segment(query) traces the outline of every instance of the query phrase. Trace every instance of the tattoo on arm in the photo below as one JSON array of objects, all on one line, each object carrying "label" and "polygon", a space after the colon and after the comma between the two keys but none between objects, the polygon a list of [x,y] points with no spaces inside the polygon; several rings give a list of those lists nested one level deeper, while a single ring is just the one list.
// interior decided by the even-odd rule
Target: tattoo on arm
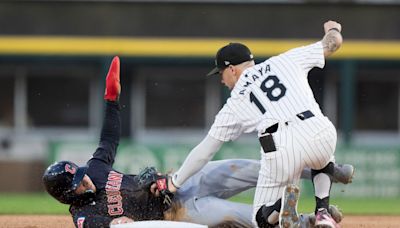
[{"label": "tattoo on arm", "polygon": [[326,34],[322,40],[323,47],[325,55],[326,56],[328,56],[335,52],[337,50],[338,50],[341,45],[341,41],[340,43],[341,38],[341,34],[339,32],[332,30],[327,33]]}]

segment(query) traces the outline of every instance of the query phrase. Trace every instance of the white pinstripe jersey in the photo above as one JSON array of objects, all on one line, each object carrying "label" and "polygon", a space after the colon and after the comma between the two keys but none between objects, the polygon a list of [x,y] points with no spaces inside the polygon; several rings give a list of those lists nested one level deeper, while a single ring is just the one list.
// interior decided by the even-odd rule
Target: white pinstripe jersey
[{"label": "white pinstripe jersey", "polygon": [[265,130],[265,128],[278,122],[293,119],[296,114],[309,110],[316,112],[321,112],[318,104],[308,83],[308,72],[315,67],[323,68],[325,63],[323,48],[321,41],[307,46],[292,49],[280,55],[272,57],[261,63],[246,69],[241,75],[231,92],[231,95],[224,106],[217,115],[213,124],[208,134],[214,138],[223,141],[229,141],[237,139],[243,133],[248,133],[256,131],[260,132]]}]

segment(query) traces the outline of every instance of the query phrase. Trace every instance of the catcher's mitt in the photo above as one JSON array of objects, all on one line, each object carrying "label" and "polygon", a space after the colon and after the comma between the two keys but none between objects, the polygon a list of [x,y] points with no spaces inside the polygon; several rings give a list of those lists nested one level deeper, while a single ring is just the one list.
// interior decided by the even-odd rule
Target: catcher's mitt
[{"label": "catcher's mitt", "polygon": [[163,198],[163,203],[169,206],[171,205],[174,194],[168,190],[168,176],[166,175],[161,174],[157,171],[155,167],[147,167],[141,171],[138,175],[139,185],[140,188],[146,191],[150,191],[150,188],[152,184],[156,183],[158,189],[162,198]]}]

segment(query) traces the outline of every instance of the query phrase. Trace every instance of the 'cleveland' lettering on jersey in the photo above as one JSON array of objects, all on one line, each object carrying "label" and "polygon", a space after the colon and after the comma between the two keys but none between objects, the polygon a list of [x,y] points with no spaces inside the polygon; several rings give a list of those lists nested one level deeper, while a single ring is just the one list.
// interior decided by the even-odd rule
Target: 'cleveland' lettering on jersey
[{"label": "'cleveland' lettering on jersey", "polygon": [[106,185],[105,190],[106,188],[107,200],[108,204],[107,206],[109,215],[113,216],[118,215],[122,215],[124,211],[122,205],[122,199],[120,191],[121,184],[122,182],[123,174],[115,172],[116,171],[110,171]]}]

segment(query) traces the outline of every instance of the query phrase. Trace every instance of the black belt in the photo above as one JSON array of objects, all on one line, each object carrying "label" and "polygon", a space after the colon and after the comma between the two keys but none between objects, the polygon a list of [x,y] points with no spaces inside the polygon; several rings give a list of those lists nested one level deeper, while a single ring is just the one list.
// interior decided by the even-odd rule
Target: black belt
[{"label": "black belt", "polygon": [[[273,138],[272,133],[275,133],[278,129],[279,124],[277,123],[269,127],[262,133],[264,135],[258,138],[262,147],[264,151],[264,153],[267,153],[276,151],[276,147]],[[296,114],[297,117],[301,120],[305,120],[315,116],[310,110],[308,110],[301,113]],[[288,122],[285,123],[288,124]]]}]

